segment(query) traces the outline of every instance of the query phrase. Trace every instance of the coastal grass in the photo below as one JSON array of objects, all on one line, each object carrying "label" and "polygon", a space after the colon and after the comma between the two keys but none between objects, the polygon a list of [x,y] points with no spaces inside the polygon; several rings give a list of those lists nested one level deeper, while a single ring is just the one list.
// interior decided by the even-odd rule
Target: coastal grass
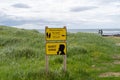
[{"label": "coastal grass", "polygon": [[30,30],[20,29],[4,26],[0,26],[0,80],[120,80],[120,77],[111,76],[107,77],[100,77],[101,74],[108,72],[120,72],[120,67],[119,69],[120,64],[114,64],[115,61],[120,61],[120,47],[115,44],[119,42],[119,39],[113,38],[109,38],[103,37],[97,34],[89,33],[67,33],[67,70],[68,71],[64,72],[63,67],[63,56],[59,55],[57,55],[49,56],[49,72],[46,76],[45,67],[45,35],[35,30]]}]

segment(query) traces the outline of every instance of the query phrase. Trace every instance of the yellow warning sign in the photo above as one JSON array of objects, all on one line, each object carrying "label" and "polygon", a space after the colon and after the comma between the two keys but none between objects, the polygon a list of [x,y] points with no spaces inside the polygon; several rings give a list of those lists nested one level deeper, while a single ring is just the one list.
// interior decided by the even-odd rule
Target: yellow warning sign
[{"label": "yellow warning sign", "polygon": [[67,32],[66,34],[66,28],[46,28],[46,32],[45,30],[46,36],[46,40],[66,40],[66,36]]},{"label": "yellow warning sign", "polygon": [[55,42],[57,43],[54,42],[50,42],[52,43],[46,43],[46,54],[49,55],[66,55],[66,43],[64,42],[59,42],[61,43]]}]

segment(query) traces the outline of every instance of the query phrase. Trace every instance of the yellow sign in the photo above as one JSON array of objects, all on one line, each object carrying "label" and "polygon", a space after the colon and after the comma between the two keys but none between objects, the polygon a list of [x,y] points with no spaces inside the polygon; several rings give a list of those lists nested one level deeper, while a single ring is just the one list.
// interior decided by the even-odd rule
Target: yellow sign
[{"label": "yellow sign", "polygon": [[66,28],[46,28],[46,40],[66,40]]},{"label": "yellow sign", "polygon": [[46,54],[49,55],[66,55],[66,43],[64,42],[58,42],[60,43],[56,42],[57,43],[53,42],[49,43],[50,42],[46,43]]}]

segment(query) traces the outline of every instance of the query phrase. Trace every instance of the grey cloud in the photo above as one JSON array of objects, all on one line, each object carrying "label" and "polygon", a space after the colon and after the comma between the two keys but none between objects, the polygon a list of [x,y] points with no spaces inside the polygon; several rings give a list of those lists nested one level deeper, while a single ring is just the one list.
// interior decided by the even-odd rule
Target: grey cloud
[{"label": "grey cloud", "polygon": [[[1,11],[0,12],[0,25],[13,26],[15,26],[27,24],[39,24],[43,26],[46,25],[58,25],[65,24],[65,23],[64,21],[60,22],[62,21],[52,21],[45,19],[34,19],[36,20],[29,19],[25,19],[21,17],[17,17],[12,15],[8,15],[5,13]],[[14,17],[14,18],[13,19],[13,17]]]},{"label": "grey cloud", "polygon": [[120,5],[117,5],[118,8],[120,8]]},{"label": "grey cloud", "polygon": [[100,0],[103,2],[116,2],[120,1],[120,0]]},{"label": "grey cloud", "polygon": [[99,0],[98,2],[101,4],[105,4],[105,5],[115,2],[120,2],[120,0]]},{"label": "grey cloud", "polygon": [[30,8],[30,6],[26,4],[21,3],[17,3],[17,4],[12,5],[13,7],[18,8]]},{"label": "grey cloud", "polygon": [[75,7],[70,10],[72,12],[79,12],[89,10],[91,10],[99,7],[93,6],[82,6],[80,7]]},{"label": "grey cloud", "polygon": [[[5,13],[1,11],[0,12],[0,23],[4,24],[2,25],[13,26],[23,24],[24,24],[28,21],[26,20],[24,20],[19,17],[13,16],[12,15],[8,15]],[[14,17],[14,20],[13,18]]]}]

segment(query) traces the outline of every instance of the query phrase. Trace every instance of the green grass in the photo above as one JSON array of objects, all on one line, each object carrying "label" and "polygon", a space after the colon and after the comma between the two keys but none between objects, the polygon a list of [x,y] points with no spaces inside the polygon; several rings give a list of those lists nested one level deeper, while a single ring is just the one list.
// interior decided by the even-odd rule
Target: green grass
[{"label": "green grass", "polygon": [[63,70],[63,57],[61,56],[56,55],[52,56],[49,56],[49,71],[48,75],[46,75],[45,70],[45,35],[35,30],[30,30],[20,29],[4,26],[0,26],[0,80],[120,80],[120,77],[109,77],[103,78],[98,76],[101,74],[107,72],[120,72],[120,67],[119,69],[120,64],[112,64],[115,60],[117,60],[112,57],[115,56],[120,55],[120,47],[115,45],[115,44],[119,42],[119,40],[114,38],[105,38],[100,36],[100,35],[88,33],[68,33],[67,36],[67,70],[65,73]]}]

